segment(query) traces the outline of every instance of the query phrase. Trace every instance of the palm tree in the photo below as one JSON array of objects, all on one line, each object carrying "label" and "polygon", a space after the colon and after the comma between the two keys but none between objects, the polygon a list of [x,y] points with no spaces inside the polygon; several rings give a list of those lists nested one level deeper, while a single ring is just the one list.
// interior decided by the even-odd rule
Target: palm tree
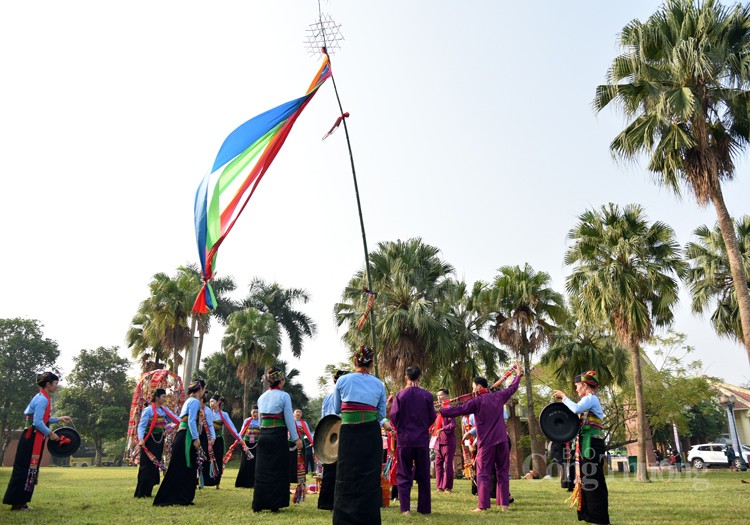
[{"label": "palm tree", "polygon": [[141,373],[145,373],[157,369],[163,368],[169,356],[164,352],[158,339],[154,337],[153,331],[150,327],[152,320],[152,314],[142,302],[139,309],[131,322],[131,326],[128,330],[126,336],[127,345],[131,350],[132,357],[137,358],[140,363],[141,369]]},{"label": "palm tree", "polygon": [[143,354],[146,349],[151,348],[157,355],[162,352],[170,357],[169,361],[171,370],[176,374],[182,361],[181,351],[190,342],[190,330],[186,324],[190,309],[189,292],[185,288],[180,277],[174,279],[164,273],[156,273],[149,284],[150,296],[140,304],[138,310],[131,323],[131,330],[127,333],[128,342],[135,356]]},{"label": "palm tree", "polygon": [[242,308],[252,307],[264,312],[269,312],[287,335],[289,339],[293,356],[299,358],[302,352],[305,337],[313,337],[317,330],[315,323],[307,314],[295,309],[297,302],[305,304],[310,300],[307,290],[296,288],[285,289],[277,283],[268,284],[262,279],[256,278],[251,282],[248,296],[241,304]]},{"label": "palm tree", "polygon": [[[612,142],[610,148],[615,157],[630,160],[644,154],[649,158],[648,168],[658,183],[680,195],[680,186],[684,185],[694,196],[701,207],[711,202],[716,210],[719,225],[726,248],[743,334],[750,334],[750,293],[745,285],[747,276],[730,215],[724,200],[721,183],[734,178],[736,158],[743,153],[750,136],[750,69],[746,65],[750,49],[750,5],[722,6],[714,0],[668,0],[644,23],[635,19],[623,28],[619,40],[625,52],[614,59],[607,73],[607,84],[598,86],[593,104],[597,112],[612,103],[618,105],[632,121]],[[750,337],[743,340],[750,361]]]},{"label": "palm tree", "polygon": [[[196,263],[178,267],[178,281],[180,285],[186,292],[186,297],[190,302],[187,306],[191,317],[189,346],[198,332],[198,345],[194,363],[197,369],[201,360],[202,348],[205,335],[210,331],[210,322],[212,316],[217,318],[221,324],[226,325],[227,316],[240,308],[232,300],[227,298],[227,294],[236,289],[236,284],[232,276],[213,278],[211,284],[217,304],[215,308],[210,313],[202,314],[192,311],[193,302],[200,291],[202,285],[200,268]],[[191,351],[188,346],[186,352]],[[190,377],[185,379],[190,382]]]},{"label": "palm tree", "polygon": [[[440,306],[449,286],[446,278],[455,271],[453,267],[440,259],[438,248],[423,243],[419,237],[405,241],[380,242],[376,251],[370,254],[371,274],[373,286],[378,295],[374,306],[377,320],[376,333],[379,346],[377,357],[381,372],[398,384],[402,384],[405,368],[415,364],[426,371],[433,353],[439,353],[449,342]],[[343,338],[352,348],[365,344],[371,344],[366,332],[358,330],[357,322],[365,311],[367,298],[362,289],[368,285],[364,270],[359,270],[348,283],[342,295],[342,302],[335,305],[334,310],[338,326],[349,325]]]},{"label": "palm tree", "polygon": [[611,335],[573,312],[558,328],[553,341],[548,350],[541,358],[540,363],[544,365],[554,366],[554,373],[558,381],[571,385],[575,376],[588,370],[596,370],[602,387],[615,384],[623,386],[627,381],[629,358],[627,350]]},{"label": "palm tree", "polygon": [[646,466],[646,417],[642,384],[640,345],[651,337],[655,328],[669,326],[673,321],[673,308],[678,301],[679,284],[675,277],[683,274],[684,266],[673,230],[659,221],[650,225],[641,206],[627,205],[622,209],[611,203],[598,210],[585,211],[579,218],[579,222],[567,235],[574,243],[565,254],[565,265],[576,265],[566,283],[568,292],[580,308],[581,316],[608,328],[630,352],[636,401],[638,444],[638,481],[649,481]]},{"label": "palm tree", "polygon": [[[687,243],[685,250],[685,255],[690,264],[685,276],[685,281],[691,290],[693,311],[702,314],[708,309],[710,304],[715,304],[715,308],[711,315],[711,322],[717,334],[740,341],[744,340],[739,308],[725,242],[718,223],[712,231],[705,224],[693,231],[698,241]],[[750,273],[750,216],[746,215],[735,221],[735,229],[746,274]],[[745,286],[750,286],[748,281]]]},{"label": "palm tree", "polygon": [[480,376],[491,378],[498,378],[498,365],[508,361],[507,353],[490,342],[483,335],[492,319],[486,304],[488,285],[480,281],[475,282],[470,290],[464,281],[456,281],[450,280],[447,294],[442,305],[449,339],[452,343],[447,351],[433,356],[432,365],[433,370],[427,384],[435,388],[446,387],[456,395],[470,392],[473,378]]},{"label": "palm tree", "polygon": [[229,315],[227,326],[222,342],[222,348],[226,354],[229,362],[237,365],[237,375],[243,383],[243,419],[248,417],[250,410],[250,389],[252,381],[258,376],[258,371],[275,362],[281,350],[281,344],[279,328],[272,314],[261,312],[254,308],[247,308]]},{"label": "palm tree", "polygon": [[536,472],[545,472],[544,455],[539,448],[537,422],[534,405],[530,366],[532,355],[550,342],[555,329],[555,324],[563,321],[566,313],[563,296],[549,287],[551,278],[546,272],[536,272],[528,263],[523,268],[516,266],[505,266],[498,269],[499,274],[495,279],[491,293],[491,306],[493,310],[494,324],[492,331],[495,338],[523,359],[533,467]]}]

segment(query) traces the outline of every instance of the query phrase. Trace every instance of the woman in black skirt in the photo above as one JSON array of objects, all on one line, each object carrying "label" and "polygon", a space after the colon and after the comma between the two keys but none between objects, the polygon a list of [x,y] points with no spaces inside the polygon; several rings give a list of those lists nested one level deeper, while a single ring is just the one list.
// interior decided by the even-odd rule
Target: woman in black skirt
[{"label": "woman in black skirt", "polygon": [[73,422],[69,416],[51,417],[50,395],[57,391],[59,377],[50,371],[37,376],[37,384],[40,388],[39,392],[31,401],[24,411],[25,421],[25,429],[22,433],[17,448],[12,473],[2,502],[11,506],[11,511],[27,511],[32,509],[27,504],[32,498],[35,486],[38,481],[38,469],[41,464],[46,438],[56,442],[60,438],[49,429],[48,425],[59,421],[67,423]]},{"label": "woman in black skirt", "polygon": [[[260,423],[258,409],[257,405],[252,407],[251,416],[244,421],[240,434],[242,438],[249,450],[253,454],[257,454],[257,444],[260,432]],[[241,458],[239,471],[235,483],[235,487],[240,488],[253,488],[255,483],[255,477],[256,459],[254,455],[250,460],[247,455],[243,453]]]},{"label": "woman in black skirt", "polygon": [[198,427],[203,424],[204,415],[201,406],[201,401],[205,388],[205,381],[197,379],[188,386],[188,398],[183,405],[180,414],[181,424],[172,445],[171,458],[168,469],[153,502],[153,506],[186,505],[192,505],[195,494],[197,470],[198,466],[197,460],[200,444]]},{"label": "woman in black skirt", "polygon": [[[157,388],[154,393],[151,400],[151,405],[143,410],[138,426],[139,447],[141,448],[137,481],[134,498],[152,497],[153,486],[160,484],[160,472],[159,467],[162,461],[165,432],[168,423],[179,423],[179,418],[164,405],[166,401],[166,393],[165,389]],[[154,459],[149,458],[149,453]],[[158,461],[158,465],[153,462]]]},{"label": "woman in black skirt", "polygon": [[340,430],[333,513],[333,525],[380,524],[382,451],[381,422],[384,429],[391,430],[391,425],[385,421],[386,394],[383,382],[368,373],[373,363],[374,353],[370,348],[362,346],[355,352],[354,363],[355,371],[340,378],[334,387],[334,412],[341,413],[342,423]]},{"label": "woman in black skirt", "polygon": [[254,511],[269,510],[276,513],[281,508],[288,507],[290,498],[289,483],[290,454],[288,444],[289,439],[294,441],[296,448],[300,450],[303,445],[299,438],[293,414],[290,395],[282,390],[286,379],[280,368],[273,366],[266,370],[266,380],[271,387],[257,400],[261,419],[261,429],[257,447],[256,459],[255,484],[252,507]]},{"label": "woman in black skirt", "polygon": [[576,453],[580,468],[580,479],[576,479],[576,485],[573,492],[574,496],[580,494],[581,501],[578,516],[579,521],[605,525],[610,523],[608,511],[608,491],[604,474],[605,447],[603,437],[603,410],[596,392],[599,385],[596,372],[592,370],[577,376],[574,381],[579,402],[577,403],[568,398],[562,391],[557,390],[552,394],[561,400],[573,412],[580,415],[581,422]]},{"label": "woman in black skirt", "polygon": [[233,435],[235,439],[240,439],[239,435],[228,413],[222,409],[226,399],[216,394],[210,398],[210,407],[212,414],[215,439],[213,446],[213,453],[215,456],[218,468],[217,476],[209,483],[206,479],[206,485],[211,486],[215,486],[218,490],[223,472],[223,459],[226,447],[223,433],[224,427]]},{"label": "woman in black skirt", "polygon": [[213,412],[208,404],[210,400],[207,393],[203,395],[201,407],[203,415],[203,424],[199,426],[199,438],[204,456],[206,460],[203,462],[201,479],[204,486],[217,486],[218,479],[220,478],[220,471],[219,464],[221,457],[216,456],[214,446],[216,439],[216,433],[213,416]]}]

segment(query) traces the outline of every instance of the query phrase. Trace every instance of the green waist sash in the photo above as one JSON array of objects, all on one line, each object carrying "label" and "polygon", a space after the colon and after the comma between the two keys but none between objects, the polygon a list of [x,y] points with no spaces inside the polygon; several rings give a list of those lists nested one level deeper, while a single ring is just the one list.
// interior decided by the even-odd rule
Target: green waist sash
[{"label": "green waist sash", "polygon": [[186,417],[184,417],[181,422],[178,428],[178,432],[184,430],[188,430],[188,435],[185,436],[185,449],[186,463],[187,467],[191,467],[190,448],[192,444],[192,435],[189,431],[188,421]]},{"label": "green waist sash", "polygon": [[589,412],[587,417],[584,421],[580,429],[581,451],[584,456],[588,459],[592,459],[594,455],[593,449],[591,447],[591,442],[592,438],[602,439],[604,437],[603,430],[603,421],[599,418]]},{"label": "green waist sash", "polygon": [[349,411],[341,413],[342,424],[349,424],[366,423],[378,420],[377,419],[377,413],[372,411]]},{"label": "green waist sash", "polygon": [[285,419],[269,418],[261,418],[261,428],[270,428],[277,427],[286,426]]}]

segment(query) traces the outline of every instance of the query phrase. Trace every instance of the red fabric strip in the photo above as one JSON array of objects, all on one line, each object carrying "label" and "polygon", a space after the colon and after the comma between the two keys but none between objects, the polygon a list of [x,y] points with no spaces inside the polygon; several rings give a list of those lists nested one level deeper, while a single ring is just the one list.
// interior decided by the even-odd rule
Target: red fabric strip
[{"label": "red fabric strip", "polygon": [[371,405],[361,403],[353,402],[346,402],[341,405],[342,412],[365,411],[377,412],[377,408]]}]

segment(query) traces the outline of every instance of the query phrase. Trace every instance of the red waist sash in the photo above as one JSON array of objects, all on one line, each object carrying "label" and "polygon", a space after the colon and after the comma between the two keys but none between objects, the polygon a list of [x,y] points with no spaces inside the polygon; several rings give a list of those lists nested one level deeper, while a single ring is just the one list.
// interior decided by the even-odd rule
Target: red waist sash
[{"label": "red waist sash", "polygon": [[377,412],[377,408],[371,405],[366,404],[362,403],[352,402],[343,402],[341,408],[342,412]]}]

